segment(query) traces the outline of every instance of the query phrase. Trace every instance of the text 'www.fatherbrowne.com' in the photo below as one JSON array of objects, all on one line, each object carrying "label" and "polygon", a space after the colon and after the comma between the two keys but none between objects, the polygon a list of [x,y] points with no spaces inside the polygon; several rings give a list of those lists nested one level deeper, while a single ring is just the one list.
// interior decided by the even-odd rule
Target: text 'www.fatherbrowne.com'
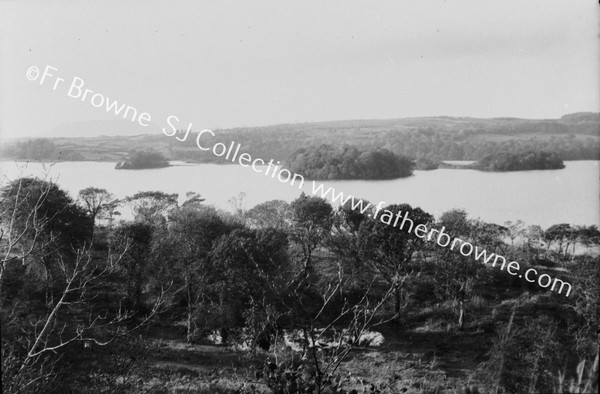
[{"label": "text 'www.fatherbrowne.com'", "polygon": [[429,242],[434,242],[443,247],[449,246],[450,250],[457,251],[465,257],[471,256],[477,261],[492,267],[498,266],[501,271],[505,270],[509,275],[516,276],[531,283],[537,282],[539,286],[561,294],[566,290],[565,296],[569,296],[572,290],[571,284],[560,279],[554,278],[547,274],[538,275],[538,271],[531,267],[522,273],[520,264],[516,261],[509,261],[503,256],[495,253],[491,253],[457,237],[453,238],[445,232],[445,227],[429,230],[425,224],[419,224],[415,226],[413,221],[409,217],[409,213],[400,211],[394,212],[381,208],[386,204],[382,200],[377,206],[373,206],[369,203],[350,195],[346,195],[342,192],[336,192],[334,188],[325,188],[323,184],[318,184],[313,181],[312,194],[330,200],[334,203],[338,203],[342,206],[347,206],[364,214],[371,208],[375,211],[371,215],[375,219],[379,218],[380,222],[410,233]]}]

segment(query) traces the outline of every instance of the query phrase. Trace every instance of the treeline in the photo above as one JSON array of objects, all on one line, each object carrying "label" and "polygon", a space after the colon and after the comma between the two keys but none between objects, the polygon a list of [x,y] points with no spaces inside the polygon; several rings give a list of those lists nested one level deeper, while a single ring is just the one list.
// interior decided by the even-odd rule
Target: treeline
[{"label": "treeline", "polygon": [[[289,161],[298,149],[313,146],[343,144],[356,147],[360,151],[386,149],[399,156],[404,156],[416,161],[420,168],[434,168],[440,162],[446,160],[470,160],[475,161],[496,153],[507,152],[547,151],[554,152],[563,160],[600,160],[600,115],[596,113],[578,113],[551,120],[532,120],[508,118],[486,119],[442,117],[377,120],[344,121],[279,125],[251,128],[236,128],[216,131],[216,137],[211,139],[211,143],[222,142],[228,147],[232,140],[240,143],[243,150],[255,157],[285,161]],[[199,151],[193,133],[187,142],[183,142],[159,134],[131,137],[106,137],[95,139],[54,139],[65,156],[71,151],[83,156],[72,160],[114,160],[119,157],[124,160],[123,152],[128,152],[132,144],[162,153],[170,160],[186,160],[200,162],[227,162],[222,158],[215,157],[211,152]],[[38,148],[25,149],[25,145],[31,142],[21,142],[19,147],[9,144],[1,152],[4,157],[27,159],[48,159]],[[183,138],[185,132],[181,130],[179,138]]]},{"label": "treeline", "polygon": [[322,145],[299,149],[293,153],[288,163],[289,167],[293,172],[302,174],[309,179],[390,179],[411,176],[415,164],[409,159],[402,156],[398,156],[386,149],[381,149],[362,151],[355,147],[343,146]]},{"label": "treeline", "polygon": [[[228,144],[232,140],[241,143],[244,149],[254,156],[284,161],[289,161],[297,149],[312,146],[345,144],[363,151],[384,148],[399,156],[404,156],[423,163],[423,167],[446,160],[466,160],[475,161],[492,154],[501,152],[554,151],[562,160],[600,160],[600,113],[576,113],[553,120],[530,120],[510,118],[486,119],[444,117],[345,121],[280,125],[252,128],[239,128],[223,130],[215,130],[217,135],[214,141]],[[216,162],[220,160],[207,152],[199,152],[193,140],[183,143],[171,139],[169,143],[169,156],[198,161]]]},{"label": "treeline", "polygon": [[2,156],[22,160],[55,161],[59,159],[67,161],[78,161],[85,160],[85,156],[78,152],[70,149],[57,148],[52,140],[43,138],[39,138],[15,143],[14,145],[7,145],[1,150]]},{"label": "treeline", "polygon": [[555,153],[542,151],[538,152],[532,151],[520,153],[499,152],[485,157],[472,165],[473,168],[485,171],[510,171],[533,170],[556,169],[561,169],[565,167],[563,161]]},{"label": "treeline", "polygon": [[[168,337],[195,344],[216,330],[224,343],[242,343],[258,362],[255,376],[276,392],[342,392],[339,368],[354,347],[362,343],[363,334],[376,324],[395,322],[395,332],[417,316],[429,316],[432,332],[481,334],[491,347],[482,348],[474,379],[487,393],[500,389],[510,392],[550,392],[560,377],[546,371],[560,371],[582,360],[592,360],[597,353],[597,307],[600,283],[595,258],[574,252],[575,246],[599,247],[599,229],[561,224],[545,230],[518,222],[499,226],[468,218],[463,210],[446,211],[438,220],[422,209],[405,204],[389,205],[386,210],[407,212],[415,224],[440,228],[460,239],[520,261],[522,269],[535,266],[539,272],[557,272],[576,289],[569,299],[502,272],[374,219],[371,211],[361,213],[345,207],[335,209],[325,200],[303,194],[291,203],[270,200],[246,211],[240,198],[234,199],[234,213],[222,212],[204,204],[200,194],[189,192],[181,205],[177,195],[148,190],[118,201],[107,190],[90,187],[81,191],[76,202],[54,184],[33,177],[15,180],[2,188],[0,209],[3,227],[0,284],[2,347],[2,384],[4,393],[28,392],[140,392],[141,382],[155,378],[144,366],[144,341],[151,341],[155,332],[169,332]],[[304,342],[297,354],[281,345],[282,330],[302,329]],[[115,222],[120,208],[131,208],[135,220]],[[266,356],[267,370],[259,369]]]},{"label": "treeline", "polygon": [[[593,134],[574,134],[559,128],[557,134],[537,134],[529,129],[500,130],[506,134],[495,134],[490,130],[465,128],[453,130],[438,129],[433,127],[398,128],[373,130],[359,128],[317,128],[311,131],[308,126],[297,131],[292,127],[288,128],[281,126],[277,128],[267,128],[244,130],[221,130],[213,140],[228,145],[232,140],[241,143],[243,151],[252,152],[253,156],[285,161],[292,160],[298,148],[325,145],[337,146],[341,142],[362,151],[381,149],[386,149],[398,156],[403,156],[422,163],[438,163],[445,160],[464,160],[475,161],[496,153],[506,152],[553,151],[563,160],[600,160],[600,138]],[[168,143],[168,156],[176,159],[204,162],[219,162],[223,160],[209,153],[198,150],[193,140],[185,143],[172,140]]]}]

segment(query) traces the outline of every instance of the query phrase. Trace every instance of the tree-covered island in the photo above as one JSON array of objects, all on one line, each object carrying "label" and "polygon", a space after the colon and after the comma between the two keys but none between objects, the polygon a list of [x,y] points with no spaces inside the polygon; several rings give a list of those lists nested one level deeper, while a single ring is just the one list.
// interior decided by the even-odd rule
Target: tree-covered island
[{"label": "tree-covered island", "polygon": [[318,180],[323,179],[335,180],[366,179],[372,180],[393,179],[412,175],[415,164],[411,159],[395,154],[385,148],[362,150],[354,146],[335,146],[324,144],[317,147],[302,148],[293,153],[289,162],[289,167],[292,171],[303,175],[310,179]]},{"label": "tree-covered island", "polygon": [[483,171],[497,172],[516,171],[541,170],[545,170],[564,169],[565,165],[562,159],[555,152],[539,151],[527,151],[525,152],[510,153],[508,152],[499,152],[488,155],[471,164],[465,165],[460,165],[445,163],[441,164],[438,168],[455,169],[473,169]]},{"label": "tree-covered island", "polygon": [[147,169],[168,167],[169,163],[166,159],[161,153],[155,152],[137,151],[133,151],[129,156],[127,160],[123,162],[118,162],[115,167],[115,169]]},{"label": "tree-covered island", "polygon": [[525,152],[517,153],[500,152],[488,155],[473,164],[473,168],[485,171],[515,171],[536,170],[559,169],[565,168],[563,161],[556,153],[544,151],[529,151]]}]

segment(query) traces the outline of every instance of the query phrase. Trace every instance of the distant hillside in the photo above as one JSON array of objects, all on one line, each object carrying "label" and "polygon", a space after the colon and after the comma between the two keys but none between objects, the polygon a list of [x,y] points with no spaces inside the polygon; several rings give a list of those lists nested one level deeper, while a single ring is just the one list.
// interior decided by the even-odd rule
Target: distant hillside
[{"label": "distant hillside", "polygon": [[[356,120],[279,125],[253,128],[238,128],[218,131],[217,136],[210,141],[228,144],[231,140],[241,143],[244,149],[256,157],[272,158],[288,162],[297,150],[323,144],[336,146],[349,145],[362,150],[368,150],[384,148],[397,155],[409,157],[422,162],[438,162],[444,160],[478,160],[491,154],[504,151],[512,152],[541,151],[555,152],[562,160],[600,159],[600,116],[596,114],[573,114],[560,119],[546,120],[534,120],[510,118],[488,119],[441,117],[378,120]],[[166,143],[165,152],[168,156],[190,161],[218,161],[210,152],[199,152],[193,140],[183,144],[173,138]]]},{"label": "distant hillside", "polygon": [[63,124],[52,129],[48,134],[51,138],[61,137],[66,138],[92,138],[104,136],[131,136],[143,134],[151,134],[160,132],[159,128],[151,125],[144,127],[136,123],[126,120],[118,119],[116,120],[104,120],[90,121],[74,122]]},{"label": "distant hillside", "polygon": [[[349,145],[363,151],[381,149],[386,149],[398,156],[408,157],[419,163],[435,163],[445,160],[478,160],[498,152],[513,152],[541,151],[554,152],[561,160],[583,160],[600,159],[600,113],[573,113],[558,119],[544,119],[538,120],[511,118],[480,119],[476,118],[434,117],[374,120],[353,120],[275,125],[262,127],[215,130],[216,137],[207,137],[205,144],[223,143],[228,145],[233,141],[242,144],[242,150],[256,157],[288,162],[297,150],[325,144],[333,146]],[[129,128],[120,129],[116,122],[93,122],[88,127],[87,123],[74,123],[59,129],[70,135],[89,135],[103,130],[104,137],[84,138],[63,137],[50,139],[58,152],[69,152],[69,157],[107,161],[123,161],[133,149],[161,152],[167,159],[200,162],[226,162],[207,151],[201,151],[197,148],[194,136],[184,143],[166,136],[158,129],[148,134],[151,128],[140,128],[146,135],[130,135],[135,131],[131,123],[126,123]],[[14,144],[6,147],[1,154],[6,158],[15,158],[20,154]]]}]

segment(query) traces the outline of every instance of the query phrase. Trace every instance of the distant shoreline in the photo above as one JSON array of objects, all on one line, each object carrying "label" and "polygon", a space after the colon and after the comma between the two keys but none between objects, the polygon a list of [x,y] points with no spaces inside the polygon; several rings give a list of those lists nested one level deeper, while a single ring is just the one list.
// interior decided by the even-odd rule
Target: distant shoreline
[{"label": "distant shoreline", "polygon": [[[516,172],[559,170],[566,168],[566,166],[562,168],[548,169],[533,169],[506,171],[488,171],[472,167],[477,161],[467,160],[463,161],[457,160],[451,160],[452,164],[444,161],[436,169],[415,169],[412,177],[416,173],[447,169],[454,170],[471,170],[481,172],[497,173]],[[77,163],[81,162],[98,163],[115,163],[115,161],[109,160],[65,160],[51,161],[45,160],[13,159],[0,157],[0,163],[37,163],[51,165],[61,163]],[[159,169],[173,167],[187,167],[203,165],[208,165],[227,166],[235,164],[230,162],[204,162],[190,161],[172,160],[168,165],[159,167],[137,168],[126,168],[126,170],[146,170]],[[384,181],[394,179],[314,179],[320,181]],[[563,160],[563,162],[600,162],[600,160],[582,159],[580,160]],[[458,162],[463,162],[466,164],[454,164]],[[401,179],[407,177],[401,177],[396,179]],[[313,179],[305,178],[312,181]]]}]

